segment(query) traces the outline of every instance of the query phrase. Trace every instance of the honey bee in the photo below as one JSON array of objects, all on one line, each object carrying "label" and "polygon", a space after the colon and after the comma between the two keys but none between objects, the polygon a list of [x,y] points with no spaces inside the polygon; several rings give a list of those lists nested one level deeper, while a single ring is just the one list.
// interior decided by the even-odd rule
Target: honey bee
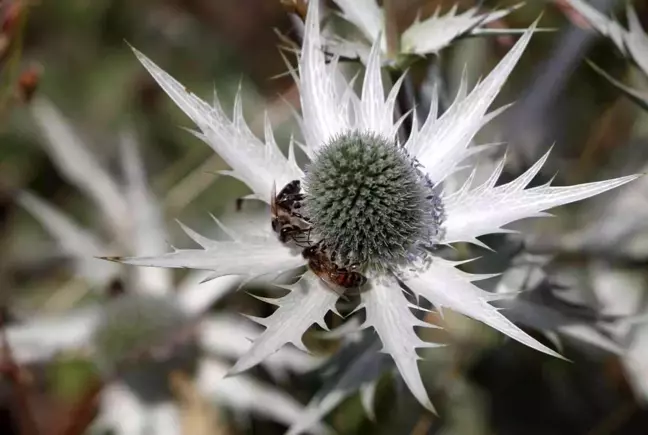
[{"label": "honey bee", "polygon": [[305,196],[301,192],[300,180],[293,180],[283,187],[280,192],[276,195],[276,187],[273,183],[270,206],[271,210],[271,224],[273,231],[277,233],[280,241],[286,244],[290,239],[298,244],[306,242],[309,243],[310,227],[308,219],[297,211],[301,208],[301,202]]},{"label": "honey bee", "polygon": [[320,241],[316,244],[308,247],[302,251],[302,255],[308,262],[308,267],[325,282],[335,287],[346,289],[362,287],[367,282],[367,278],[363,275],[355,270],[355,266],[343,267],[337,265],[327,253],[324,245]]}]

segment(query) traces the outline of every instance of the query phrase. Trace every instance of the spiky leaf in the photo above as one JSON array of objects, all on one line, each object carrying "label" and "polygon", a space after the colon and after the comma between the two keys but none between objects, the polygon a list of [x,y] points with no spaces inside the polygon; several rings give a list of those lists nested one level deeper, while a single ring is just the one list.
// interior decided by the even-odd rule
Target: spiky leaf
[{"label": "spiky leaf", "polygon": [[233,119],[229,120],[216,97],[212,106],[193,94],[139,51],[133,49],[135,54],[145,68],[172,99],[196,124],[201,132],[196,134],[225,160],[232,169],[231,175],[247,184],[258,198],[268,202],[273,183],[284,185],[293,180],[301,177],[302,172],[294,161],[288,159],[281,153],[272,134],[272,129],[266,128],[266,140],[265,144],[252,133],[243,117],[240,91],[236,97]]},{"label": "spiky leaf", "polygon": [[425,342],[417,336],[414,327],[431,327],[433,326],[417,318],[410,310],[411,306],[396,280],[387,277],[373,278],[371,288],[362,293],[362,301],[360,306],[366,310],[366,319],[365,326],[371,326],[377,333],[383,345],[382,351],[391,355],[395,362],[402,377],[412,393],[423,406],[434,412],[434,407],[430,401],[421,378],[417,363],[420,358],[417,353],[416,348],[422,348],[439,347],[441,344]]},{"label": "spiky leaf", "polygon": [[563,187],[554,187],[549,184],[527,189],[526,187],[538,173],[547,159],[550,152],[548,152],[523,174],[513,181],[499,186],[495,185],[504,166],[504,159],[499,165],[487,181],[472,189],[469,179],[462,188],[444,199],[447,219],[445,223],[445,241],[449,243],[461,241],[477,242],[475,237],[501,231],[501,227],[515,221],[529,217],[536,216],[544,210],[591,197],[620,186],[636,179],[639,175],[633,175],[610,180]]},{"label": "spiky leaf", "polygon": [[238,360],[232,369],[232,373],[238,373],[246,370],[256,365],[274,353],[285,344],[290,343],[307,352],[301,338],[308,328],[316,323],[326,329],[324,317],[327,312],[335,309],[335,304],[339,296],[329,288],[315,275],[309,271],[295,284],[287,288],[291,291],[282,298],[267,301],[277,305],[276,311],[270,317],[253,319],[267,328],[262,335],[256,340],[250,351]]},{"label": "spiky leaf", "polygon": [[304,264],[303,258],[297,255],[289,248],[279,242],[276,238],[272,237],[252,243],[237,241],[217,241],[206,238],[187,227],[182,226],[186,233],[204,249],[178,249],[172,252],[152,257],[107,257],[108,260],[140,266],[175,268],[185,268],[207,270],[213,271],[211,278],[227,275],[241,275],[249,277],[254,277],[292,269]]},{"label": "spiky leaf", "polygon": [[532,348],[556,357],[562,358],[558,353],[550,349],[531,337],[516,326],[488,302],[492,295],[476,287],[470,280],[478,279],[455,268],[453,263],[440,259],[434,259],[423,272],[411,274],[405,278],[405,282],[418,296],[423,297],[435,305],[439,309],[448,308],[480,321],[516,340]]}]

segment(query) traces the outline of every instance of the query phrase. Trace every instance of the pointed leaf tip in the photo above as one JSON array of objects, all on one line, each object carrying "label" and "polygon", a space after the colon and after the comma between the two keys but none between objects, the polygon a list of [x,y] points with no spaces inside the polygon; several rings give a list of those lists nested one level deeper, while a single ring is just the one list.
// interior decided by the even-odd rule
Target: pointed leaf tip
[{"label": "pointed leaf tip", "polygon": [[417,133],[410,136],[405,146],[409,151],[423,166],[426,173],[435,183],[439,183],[454,172],[459,164],[472,154],[469,146],[473,139],[480,129],[492,119],[500,111],[496,110],[489,113],[487,111],[495,99],[524,52],[537,25],[537,20],[522,36],[487,76],[476,85],[470,93],[466,93],[467,89],[467,79],[463,77],[460,84],[460,88],[454,101],[444,114],[437,118],[434,108]]},{"label": "pointed leaf tip", "polygon": [[525,188],[539,172],[549,154],[545,154],[535,164],[519,177],[508,183],[494,186],[501,171],[501,165],[496,168],[492,177],[481,185],[470,189],[456,192],[445,197],[444,202],[447,219],[444,224],[445,232],[444,243],[465,242],[475,243],[477,237],[487,234],[502,232],[504,226],[522,219],[539,216],[541,212],[566,204],[582,200],[616,188],[635,180],[640,175],[632,175],[614,179],[569,186],[553,186],[546,184],[530,188]]},{"label": "pointed leaf tip", "polygon": [[409,307],[410,303],[394,278],[386,278],[380,279],[373,279],[372,288],[362,294],[362,299],[366,313],[366,320],[363,326],[371,326],[377,333],[383,345],[381,352],[389,354],[393,359],[401,376],[412,393],[422,406],[435,414],[435,410],[429,398],[421,377],[417,361],[421,359],[417,352],[417,348],[436,347],[436,343],[425,342],[419,338],[414,329],[422,322],[411,312]]},{"label": "pointed leaf tip", "polygon": [[243,118],[241,108],[241,94],[237,94],[233,119],[226,114],[216,98],[211,106],[189,90],[138,50],[133,49],[135,56],[158,84],[184,113],[197,125],[201,133],[195,135],[205,142],[232,168],[231,175],[245,183],[260,198],[269,203],[268,194],[272,180],[277,179],[284,184],[303,175],[296,165],[290,165],[288,160],[279,150],[273,140],[265,143],[255,136]]},{"label": "pointed leaf tip", "polygon": [[94,258],[102,260],[110,261],[111,262],[122,263],[129,257],[117,256],[95,256]]}]

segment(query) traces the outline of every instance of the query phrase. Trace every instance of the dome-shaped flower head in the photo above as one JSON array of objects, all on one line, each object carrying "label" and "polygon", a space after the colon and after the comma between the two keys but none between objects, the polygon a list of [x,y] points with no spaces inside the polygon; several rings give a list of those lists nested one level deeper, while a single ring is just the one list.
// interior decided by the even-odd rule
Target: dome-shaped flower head
[{"label": "dome-shaped flower head", "polygon": [[[549,355],[560,356],[522,331],[488,303],[494,296],[472,284],[480,278],[455,268],[456,264],[432,255],[434,245],[476,241],[479,236],[502,231],[502,227],[514,221],[537,215],[544,210],[595,195],[631,181],[634,176],[567,187],[542,186],[526,188],[547,159],[546,155],[515,181],[495,186],[503,167],[503,161],[485,183],[472,187],[470,180],[457,192],[444,193],[440,185],[475,149],[468,146],[478,130],[500,111],[486,112],[529,42],[535,27],[528,30],[494,69],[468,94],[465,79],[453,105],[439,117],[435,101],[423,125],[415,125],[404,144],[396,137],[401,120],[394,120],[394,105],[401,82],[396,82],[385,96],[380,67],[380,43],[375,43],[367,63],[361,94],[357,95],[338,69],[335,61],[328,63],[322,51],[317,1],[310,1],[298,70],[293,73],[300,89],[302,146],[310,161],[303,170],[297,165],[291,144],[287,158],[280,152],[268,121],[265,130],[265,144],[251,132],[243,118],[239,97],[231,120],[216,101],[213,106],[196,97],[139,52],[135,54],[159,84],[199,127],[197,134],[231,166],[230,174],[247,184],[256,198],[277,207],[272,194],[274,185],[291,214],[287,223],[296,223],[283,240],[291,241],[290,233],[311,252],[323,253],[318,259],[367,278],[360,295],[360,308],[365,310],[365,326],[374,328],[383,343],[383,351],[390,354],[414,396],[426,407],[433,409],[419,375],[417,348],[439,346],[419,339],[414,328],[430,326],[412,314],[413,305],[404,294],[401,285],[440,308],[446,307],[483,322],[522,343]],[[117,258],[122,262],[143,266],[204,269],[213,271],[213,277],[232,274],[253,277],[272,274],[310,264],[308,270],[283,298],[266,300],[278,307],[270,317],[255,320],[267,328],[248,353],[238,360],[232,371],[239,372],[258,364],[288,342],[304,349],[302,334],[315,322],[326,328],[324,317],[330,309],[334,311],[339,292],[331,291],[331,279],[320,279],[320,263],[309,263],[293,243],[282,243],[271,223],[270,211],[262,235],[229,230],[230,241],[211,240],[185,227],[186,232],[203,249],[180,249],[157,257]],[[302,190],[282,189],[296,179]]]}]

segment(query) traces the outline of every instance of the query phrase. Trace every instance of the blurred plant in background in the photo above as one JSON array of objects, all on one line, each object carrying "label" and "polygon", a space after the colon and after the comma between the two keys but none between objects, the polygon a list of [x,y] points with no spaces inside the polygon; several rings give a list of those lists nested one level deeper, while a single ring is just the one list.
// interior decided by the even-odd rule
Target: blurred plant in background
[{"label": "blurred plant in background", "polygon": [[[648,36],[643,30],[635,9],[629,2],[626,7],[627,29],[614,19],[608,17],[587,3],[579,0],[564,0],[565,5],[572,8],[581,18],[583,24],[590,26],[609,39],[623,55],[634,63],[644,74],[648,76]],[[616,87],[644,108],[648,108],[648,97],[637,90],[627,86],[612,77],[599,68],[592,64],[593,68],[610,81]]]},{"label": "blurred plant in background", "polygon": [[382,7],[374,0],[336,0],[335,4],[340,8],[342,18],[356,27],[346,39],[339,35],[340,26],[333,26],[322,29],[324,48],[333,54],[350,59],[361,59],[363,63],[367,62],[374,41],[380,38],[379,44],[383,62],[402,68],[411,63],[414,58],[431,54],[436,54],[459,38],[468,36],[507,35],[516,31],[508,29],[485,28],[486,26],[503,18],[522,5],[521,3],[499,11],[480,13],[479,7],[474,7],[460,13],[456,4],[443,15],[439,4],[432,15],[422,20],[420,16],[406,29],[401,32],[397,27],[395,10],[398,2],[386,1]]},{"label": "blurred plant in background", "polygon": [[[103,262],[93,257],[99,252],[116,249],[134,252],[154,252],[163,249],[167,237],[157,201],[148,190],[133,133],[124,131],[119,142],[123,159],[122,167],[126,180],[124,188],[106,172],[74,134],[71,128],[50,104],[40,99],[32,103],[36,123],[43,129],[51,155],[62,175],[85,192],[104,216],[109,209],[114,215],[107,220],[115,247],[100,242],[100,238],[79,227],[63,213],[32,194],[23,191],[18,201],[42,223],[57,240],[63,251],[72,258],[78,275],[82,276],[89,287],[81,290],[94,289],[96,293],[107,289],[108,293],[94,298],[95,302],[56,318],[32,318],[7,330],[14,356],[20,364],[76,349],[89,348],[105,387],[99,391],[103,399],[98,420],[116,432],[139,433],[149,424],[155,433],[170,431],[181,422],[170,406],[173,395],[172,375],[185,376],[189,380],[196,378],[194,387],[190,381],[185,388],[195,388],[206,400],[233,406],[235,410],[257,412],[285,423],[294,422],[300,413],[300,405],[283,393],[245,376],[219,381],[227,371],[227,364],[216,356],[239,357],[250,345],[248,341],[259,333],[254,324],[228,315],[205,316],[203,312],[239,285],[237,277],[226,277],[201,285],[204,274],[191,274],[184,278],[175,293],[172,277],[167,271],[148,269],[129,278],[120,267],[104,267]],[[275,355],[267,367],[274,376],[282,378],[290,371],[304,372],[318,364],[314,357],[289,351]],[[273,403],[271,408],[258,399],[262,397]],[[228,430],[213,426],[208,432]],[[127,411],[130,415],[126,420],[121,414]]]},{"label": "blurred plant in background", "polygon": [[[274,433],[333,430],[338,433],[643,433],[648,417],[643,408],[648,382],[646,366],[645,179],[576,207],[561,208],[554,219],[536,219],[514,226],[524,232],[479,237],[495,254],[463,243],[441,253],[454,261],[484,256],[461,267],[464,272],[479,274],[505,273],[480,282],[480,286],[500,299],[492,304],[537,340],[573,361],[573,365],[532,352],[447,309],[440,316],[430,304],[410,313],[425,322],[445,328],[416,331],[420,339],[448,346],[419,352],[418,372],[439,415],[430,414],[410,395],[393,362],[371,330],[361,330],[357,314],[344,321],[329,314],[323,320],[332,331],[309,330],[302,339],[315,356],[286,347],[246,373],[225,377],[233,362],[250,350],[263,329],[236,313],[243,312],[261,318],[273,314],[266,302],[284,294],[282,289],[230,276],[204,281],[210,274],[125,267],[93,258],[97,255],[160,255],[171,243],[185,246],[187,226],[216,240],[246,231],[258,238],[270,227],[267,208],[240,198],[250,193],[241,183],[230,179],[226,162],[177,126],[187,123],[134,60],[125,40],[164,66],[200,96],[216,87],[224,112],[244,110],[251,131],[263,138],[266,110],[282,153],[299,127],[291,115],[300,97],[277,47],[300,50],[308,1],[297,0],[221,2],[187,0],[64,2],[3,1],[1,47],[3,143],[0,153],[0,289],[7,342],[3,346],[0,425],[8,433],[100,433],[110,428],[124,433],[226,433]],[[558,31],[537,33],[492,107],[520,99],[517,105],[482,128],[474,142],[497,144],[466,160],[469,165],[479,162],[473,185],[486,181],[508,152],[497,187],[518,177],[556,144],[529,187],[541,186],[558,173],[554,184],[568,185],[646,172],[644,115],[586,64],[584,56],[640,104],[642,75],[632,75],[630,88],[619,80],[641,61],[647,6],[609,1],[504,2],[461,0],[456,5],[435,0],[333,1],[320,5],[326,59],[338,61],[347,79],[363,74],[373,42],[379,34],[383,81],[395,81],[408,69],[394,103],[397,116],[413,111],[400,127],[401,139],[424,123],[429,109],[438,103],[439,116],[511,49],[518,33],[543,13],[540,26]],[[445,180],[445,190],[460,189],[469,174],[460,172]],[[347,316],[355,307],[352,300],[337,303],[338,311]],[[281,285],[292,286],[296,277],[291,273],[276,275]],[[308,160],[297,146],[294,155],[300,165]],[[627,19],[608,18],[628,7]],[[610,38],[597,40],[591,28]]]}]

